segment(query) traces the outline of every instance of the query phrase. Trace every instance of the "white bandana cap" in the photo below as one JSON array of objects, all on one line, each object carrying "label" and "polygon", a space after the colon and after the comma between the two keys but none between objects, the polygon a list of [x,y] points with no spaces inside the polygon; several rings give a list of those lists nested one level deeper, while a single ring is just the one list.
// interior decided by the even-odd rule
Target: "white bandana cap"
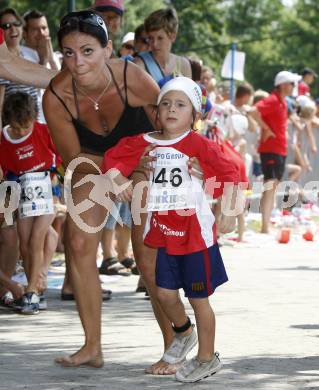
[{"label": "white bandana cap", "polygon": [[202,93],[201,89],[198,84],[197,84],[191,79],[187,77],[179,76],[181,77],[176,77],[164,84],[162,88],[158,97],[157,104],[158,106],[164,95],[171,91],[180,91],[184,93],[190,100],[196,112],[200,112],[202,105]]}]

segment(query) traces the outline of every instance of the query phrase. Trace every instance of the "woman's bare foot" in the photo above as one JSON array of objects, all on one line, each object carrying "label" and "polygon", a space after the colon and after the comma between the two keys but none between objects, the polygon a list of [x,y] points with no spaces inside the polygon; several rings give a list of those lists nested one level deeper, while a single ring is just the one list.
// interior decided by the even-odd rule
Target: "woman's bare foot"
[{"label": "woman's bare foot", "polygon": [[161,360],[156,363],[145,369],[145,373],[147,374],[154,375],[172,375],[176,373],[176,372],[181,366],[184,362],[185,361],[178,363],[174,364],[170,364]]},{"label": "woman's bare foot", "polygon": [[88,348],[88,347],[84,346],[77,352],[69,356],[57,357],[54,362],[64,367],[74,367],[87,366],[95,368],[99,368],[103,367],[104,363],[103,356],[101,351],[97,352],[92,352],[92,349]]}]

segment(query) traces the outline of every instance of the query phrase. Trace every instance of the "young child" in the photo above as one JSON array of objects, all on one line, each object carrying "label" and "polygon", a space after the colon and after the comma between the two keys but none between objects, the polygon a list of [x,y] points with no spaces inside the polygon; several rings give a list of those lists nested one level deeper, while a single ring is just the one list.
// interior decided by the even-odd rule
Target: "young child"
[{"label": "young child", "polygon": [[[217,144],[212,142],[191,130],[197,114],[201,109],[202,98],[200,87],[189,78],[178,77],[164,84],[158,99],[158,117],[163,128],[161,131],[126,138],[121,140],[118,145],[108,151],[104,157],[102,171],[111,177],[117,175],[114,180],[116,184],[124,184],[138,164],[146,146],[153,144],[157,146],[151,153],[155,158],[148,201],[149,214],[145,230],[145,244],[158,249],[156,272],[156,283],[158,287],[158,297],[166,314],[172,323],[176,335],[173,342],[164,354],[163,360],[172,364],[183,363],[176,373],[176,380],[183,382],[194,382],[216,373],[221,367],[219,355],[214,349],[215,329],[215,317],[208,298],[217,287],[228,280],[216,239],[216,232],[214,218],[202,188],[202,182],[188,174],[187,161],[195,156],[199,161],[203,171],[205,180],[216,177],[218,183],[238,182],[238,174],[236,166],[225,157]],[[183,362],[187,354],[197,343],[197,336],[178,293],[181,287],[194,310],[198,332],[199,347],[197,356],[188,361]],[[132,187],[128,187],[121,195],[122,199],[129,200],[132,194]],[[229,217],[231,221],[236,217]]]},{"label": "young child", "polygon": [[[51,168],[56,165],[58,159],[56,150],[52,142],[47,126],[36,122],[37,114],[37,104],[31,96],[25,93],[17,92],[9,95],[4,102],[3,113],[3,118],[6,125],[2,130],[0,145],[0,173],[5,171],[7,179],[19,181],[21,188],[21,196],[17,224],[20,246],[20,250],[28,282],[23,299],[22,314],[39,314],[40,295],[46,287],[46,276],[48,265],[45,260],[48,255],[46,235],[54,217],[50,172]],[[3,175],[1,174],[0,181]]]}]

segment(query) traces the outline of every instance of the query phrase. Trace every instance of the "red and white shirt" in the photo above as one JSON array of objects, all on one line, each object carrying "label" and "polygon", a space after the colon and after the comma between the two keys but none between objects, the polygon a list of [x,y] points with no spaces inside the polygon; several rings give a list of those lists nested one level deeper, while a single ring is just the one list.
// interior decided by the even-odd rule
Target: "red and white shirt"
[{"label": "red and white shirt", "polygon": [[[116,168],[126,177],[130,176],[138,164],[146,146],[153,144],[157,145],[154,154],[156,158],[149,196],[149,202],[154,186],[159,183],[161,188],[159,192],[155,192],[154,199],[150,202],[155,205],[167,202],[167,211],[153,211],[149,213],[144,234],[144,243],[155,248],[165,247],[168,254],[177,255],[186,254],[200,251],[213,245],[216,241],[216,231],[214,223],[214,219],[201,183],[195,178],[188,174],[187,161],[194,156],[198,159],[204,174],[204,180],[215,178],[216,182],[221,183],[221,187],[214,190],[214,184],[210,189],[206,188],[212,196],[217,197],[222,194],[224,183],[239,183],[239,173],[235,163],[229,160],[217,144],[192,131],[188,131],[178,138],[171,140],[160,140],[153,138],[151,134],[141,134],[136,136],[123,138],[116,146],[108,150],[104,156],[102,168],[103,174],[112,168]],[[190,195],[185,204],[193,206],[184,208],[177,206],[184,203],[185,193],[181,192],[183,184]]]},{"label": "red and white shirt", "polygon": [[9,171],[15,175],[19,176],[27,172],[38,172],[48,170],[53,166],[57,166],[61,161],[49,133],[47,125],[35,122],[32,131],[27,135],[19,139],[12,139],[8,132],[8,126],[4,127],[1,134],[0,147],[0,166],[4,172]]}]

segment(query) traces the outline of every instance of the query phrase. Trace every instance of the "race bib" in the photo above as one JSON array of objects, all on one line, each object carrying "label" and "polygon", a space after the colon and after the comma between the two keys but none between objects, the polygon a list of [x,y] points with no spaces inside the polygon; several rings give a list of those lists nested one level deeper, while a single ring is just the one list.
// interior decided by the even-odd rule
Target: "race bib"
[{"label": "race bib", "polygon": [[54,209],[52,192],[52,188],[50,176],[49,172],[35,172],[31,173],[27,173],[19,177],[21,188],[21,195],[19,205],[19,214],[20,218],[23,218],[37,216],[50,214],[54,214]]},{"label": "race bib", "polygon": [[171,147],[158,147],[149,154],[156,157],[156,161],[154,163],[154,171],[151,178],[151,182],[148,200],[148,211],[162,211],[195,208],[195,197],[192,191],[192,183],[191,178],[188,172],[188,168],[187,163],[190,157]]}]

